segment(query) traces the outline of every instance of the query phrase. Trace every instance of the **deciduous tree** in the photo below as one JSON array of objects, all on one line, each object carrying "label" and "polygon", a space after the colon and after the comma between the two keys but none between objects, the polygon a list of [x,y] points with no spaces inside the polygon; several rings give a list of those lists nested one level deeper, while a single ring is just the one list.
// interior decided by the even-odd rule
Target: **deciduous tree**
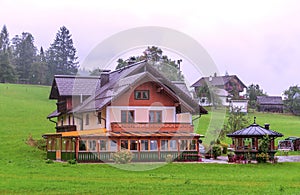
[{"label": "deciduous tree", "polygon": [[180,70],[180,62],[181,64],[182,60],[177,60],[177,63],[176,61],[169,58],[165,55],[163,55],[163,51],[158,47],[154,46],[148,46],[145,50],[142,55],[138,56],[133,56],[126,60],[121,59],[121,58],[117,60],[118,65],[117,65],[116,69],[119,69],[127,66],[133,63],[133,62],[137,62],[145,60],[147,60],[147,64],[148,63],[152,65],[161,72],[162,72],[165,77],[172,81],[180,81],[184,80],[184,78]]},{"label": "deciduous tree", "polygon": [[249,106],[252,108],[256,108],[257,106],[257,102],[256,104],[257,98],[257,96],[264,96],[268,95],[264,92],[263,91],[258,84],[251,84],[251,85],[247,87],[246,95],[249,100]]},{"label": "deciduous tree", "polygon": [[285,90],[284,92],[285,98],[284,103],[286,110],[296,115],[300,115],[300,89],[298,85],[294,85],[296,86],[290,86],[289,89]]}]

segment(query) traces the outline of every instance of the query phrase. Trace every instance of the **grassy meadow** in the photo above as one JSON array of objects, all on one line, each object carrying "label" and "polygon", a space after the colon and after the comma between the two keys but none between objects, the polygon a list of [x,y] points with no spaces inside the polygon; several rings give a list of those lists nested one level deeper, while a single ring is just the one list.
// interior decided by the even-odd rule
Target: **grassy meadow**
[{"label": "grassy meadow", "polygon": [[[54,132],[54,124],[46,120],[46,116],[55,109],[55,102],[48,100],[50,87],[40,86],[0,84],[0,194],[121,194],[242,194],[300,194],[300,163],[256,164],[214,164],[192,163],[175,163],[163,165],[159,164],[158,168],[145,171],[128,171],[123,169],[145,170],[152,165],[139,163],[124,165],[124,167],[117,168],[108,164],[76,164],[60,163],[46,164],[44,152],[25,144],[30,133],[34,139],[40,139],[43,133]],[[295,116],[275,114],[249,113],[251,120],[255,114],[258,124],[270,123],[272,128],[288,136],[300,136],[300,118]],[[201,116],[198,132],[204,135],[210,123],[211,114]],[[216,118],[222,119],[222,114],[217,114]]]}]

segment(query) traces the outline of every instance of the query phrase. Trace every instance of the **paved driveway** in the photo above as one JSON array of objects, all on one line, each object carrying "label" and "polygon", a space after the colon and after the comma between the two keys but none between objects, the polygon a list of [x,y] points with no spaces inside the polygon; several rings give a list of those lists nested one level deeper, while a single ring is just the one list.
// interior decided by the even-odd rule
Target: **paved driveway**
[{"label": "paved driveway", "polygon": [[[295,156],[294,155],[292,156],[277,156],[278,158],[278,162],[300,162],[300,157],[299,155]],[[219,156],[221,157],[217,157],[219,158],[215,160],[213,159],[208,159],[202,158],[202,162],[205,163],[228,163],[228,157],[226,156]]]}]

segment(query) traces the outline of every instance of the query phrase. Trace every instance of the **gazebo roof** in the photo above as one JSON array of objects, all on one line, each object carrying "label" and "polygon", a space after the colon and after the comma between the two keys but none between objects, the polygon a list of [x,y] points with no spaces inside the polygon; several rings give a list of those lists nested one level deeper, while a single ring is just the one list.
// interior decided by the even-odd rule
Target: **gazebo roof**
[{"label": "gazebo roof", "polygon": [[227,137],[242,137],[246,138],[251,137],[262,137],[266,135],[267,135],[270,137],[281,137],[284,135],[273,130],[271,130],[264,128],[261,126],[255,123],[255,120],[254,123],[247,127],[243,129],[239,130],[236,131],[230,134],[227,134]]}]

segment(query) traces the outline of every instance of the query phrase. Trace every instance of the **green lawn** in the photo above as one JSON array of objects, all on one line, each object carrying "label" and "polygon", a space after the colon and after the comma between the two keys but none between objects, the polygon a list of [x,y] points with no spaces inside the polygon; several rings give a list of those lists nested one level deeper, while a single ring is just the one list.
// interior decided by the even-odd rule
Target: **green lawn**
[{"label": "green lawn", "polygon": [[[278,138],[279,141],[279,139],[283,139],[290,136],[295,136],[300,137],[300,116],[296,116],[289,114],[268,113],[252,112],[246,115],[249,119],[249,125],[253,123],[254,119],[255,116],[256,118],[256,123],[262,126],[266,123],[270,123],[270,129],[277,131],[285,135],[284,136],[283,138]],[[201,134],[206,135],[207,131],[212,130],[218,129],[222,128],[223,123],[222,122],[226,121],[227,118],[224,110],[213,110],[206,115],[202,115],[200,119],[199,120],[195,120],[194,124],[197,128],[197,132]],[[208,107],[209,111],[211,110]]]},{"label": "green lawn", "polygon": [[[45,152],[40,151],[25,144],[27,138],[31,133],[34,139],[40,139],[43,133],[54,132],[54,124],[46,120],[46,116],[55,109],[55,102],[48,100],[50,88],[41,86],[0,84],[0,130],[1,136],[0,149],[0,194],[127,194],[300,194],[300,163],[258,164],[214,164],[192,163],[153,164],[159,168],[146,171],[127,171],[123,169],[145,170],[150,168],[151,164],[130,164],[120,168],[105,164],[80,164],[72,165],[65,163],[45,164]],[[300,126],[298,117],[281,115],[255,113],[258,123],[262,124],[266,122],[270,123],[271,127],[287,135],[300,135],[297,127]],[[200,117],[200,124],[204,124],[200,133],[208,126],[211,114]],[[222,113],[215,117],[222,120]],[[286,126],[290,128],[278,129]]]}]

